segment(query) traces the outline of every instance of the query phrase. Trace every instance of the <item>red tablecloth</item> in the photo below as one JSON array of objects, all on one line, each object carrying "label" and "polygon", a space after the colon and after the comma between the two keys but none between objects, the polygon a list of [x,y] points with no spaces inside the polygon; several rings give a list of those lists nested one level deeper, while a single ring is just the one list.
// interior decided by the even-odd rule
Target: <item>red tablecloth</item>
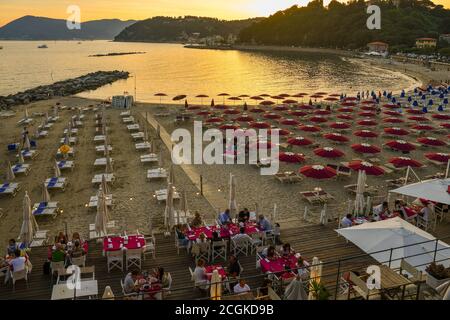
[{"label": "red tablecloth", "polygon": [[[245,226],[245,233],[249,235],[260,232],[259,231],[255,224],[247,223]],[[240,229],[239,225],[233,224],[234,225],[230,225],[229,229],[230,231],[230,235],[232,236],[237,234],[240,233]]]},{"label": "red tablecloth", "polygon": [[209,281],[210,279],[211,281],[213,271],[216,270],[218,270],[219,275],[221,276],[222,280],[226,278],[227,276],[225,269],[220,265],[211,265],[205,267],[206,275]]},{"label": "red tablecloth", "polygon": [[264,273],[269,272],[276,273],[285,271],[287,266],[291,269],[295,269],[297,266],[297,258],[293,255],[292,255],[288,257],[281,257],[275,260],[269,260],[265,258],[264,258],[260,261],[261,271]]},{"label": "red tablecloth", "polygon": [[[195,241],[199,237],[201,233],[204,233],[208,239],[212,239],[212,233],[215,231],[220,230],[219,236],[222,238],[228,238],[233,235],[239,233],[240,227],[235,224],[229,224],[228,229],[221,227],[217,229],[217,226],[203,227],[195,227],[191,228],[191,231],[186,231],[187,238],[191,241]],[[252,234],[260,231],[254,224],[248,224],[245,226],[246,230],[246,234]]]},{"label": "red tablecloth", "polygon": [[125,245],[125,241],[124,237],[105,237],[103,241],[103,250],[106,251],[114,251],[122,249],[124,247],[128,249],[136,249],[143,248],[144,245],[145,247],[145,239],[143,235],[138,235],[140,236],[128,236],[128,241]]}]

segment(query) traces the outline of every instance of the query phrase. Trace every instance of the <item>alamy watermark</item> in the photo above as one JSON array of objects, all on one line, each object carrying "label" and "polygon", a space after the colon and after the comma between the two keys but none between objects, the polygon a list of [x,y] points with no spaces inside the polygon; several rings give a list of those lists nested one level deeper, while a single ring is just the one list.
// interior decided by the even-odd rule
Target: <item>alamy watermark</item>
[{"label": "alamy watermark", "polygon": [[369,30],[377,30],[381,29],[381,10],[379,6],[375,5],[369,5],[367,8],[367,14],[370,14],[366,22],[366,25]]},{"label": "alamy watermark", "polygon": [[66,25],[69,30],[76,30],[74,29],[80,30],[81,28],[81,10],[79,6],[77,5],[69,5],[66,10],[66,13],[70,14],[68,18],[66,20]]}]

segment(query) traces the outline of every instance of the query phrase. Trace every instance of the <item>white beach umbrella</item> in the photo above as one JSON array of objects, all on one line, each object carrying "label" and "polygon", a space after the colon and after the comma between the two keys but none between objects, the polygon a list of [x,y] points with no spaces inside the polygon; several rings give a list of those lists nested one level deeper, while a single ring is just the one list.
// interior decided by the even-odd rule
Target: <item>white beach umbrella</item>
[{"label": "white beach umbrella", "polygon": [[45,123],[47,123],[49,119],[49,115],[47,111],[45,114]]},{"label": "white beach umbrella", "polygon": [[260,214],[260,209],[259,204],[257,201],[255,204],[255,215],[257,218]]},{"label": "white beach umbrella", "polygon": [[168,179],[168,183],[173,184],[171,185],[175,184],[175,176],[173,164],[172,163],[169,169]]},{"label": "white beach umbrella", "polygon": [[54,165],[54,175],[55,177],[59,177],[61,176],[61,172],[57,162],[55,160]]},{"label": "white beach umbrella", "polygon": [[42,190],[42,202],[46,202],[46,203],[50,202],[50,198],[51,199],[47,188],[46,187],[44,182]]},{"label": "white beach umbrella", "polygon": [[25,163],[24,158],[22,152],[22,151],[20,148],[18,155],[18,161],[20,164],[24,164]]},{"label": "white beach umbrella", "polygon": [[365,171],[361,170],[359,170],[358,175],[358,177],[356,189],[356,194],[354,212],[358,215],[362,214],[364,209],[364,192],[366,181],[366,176]]},{"label": "white beach umbrella", "polygon": [[365,215],[368,216],[372,213],[372,198],[369,196],[367,196],[366,204],[365,209]]},{"label": "white beach umbrella", "polygon": [[157,124],[156,133],[156,135],[159,139],[160,137],[160,130],[161,132],[160,124]]},{"label": "white beach umbrella", "polygon": [[26,190],[23,202],[23,220],[19,237],[22,242],[27,246],[32,242],[34,235],[36,230],[38,230],[38,226],[34,217],[32,214],[31,205],[31,201]]},{"label": "white beach umbrella", "polygon": [[26,107],[24,110],[24,116],[27,120],[29,117],[28,110]]},{"label": "white beach umbrella", "polygon": [[25,138],[23,148],[23,149],[28,150],[31,148],[30,141],[27,133],[25,136]]},{"label": "white beach umbrella", "polygon": [[304,289],[303,283],[300,277],[296,277],[295,279],[291,281],[289,285],[286,287],[284,295],[285,300],[305,300],[309,299]]},{"label": "white beach umbrella", "polygon": [[146,143],[149,139],[148,131],[147,126],[145,126],[144,131],[144,141],[146,141]]},{"label": "white beach umbrella", "polygon": [[180,206],[180,210],[186,214],[187,214],[188,210],[187,194],[186,189],[183,193],[182,200]]},{"label": "white beach umbrella", "polygon": [[450,184],[450,178],[445,179],[438,179],[428,180],[416,183],[406,185],[396,189],[388,191],[390,193],[395,193],[413,197],[423,198],[428,200],[450,205],[450,194],[448,191]]},{"label": "white beach umbrella", "polygon": [[107,235],[107,224],[109,220],[109,216],[108,209],[106,203],[106,198],[104,193],[103,190],[99,192],[97,206],[97,212],[95,220],[95,231],[101,235]]},{"label": "white beach umbrella", "polygon": [[325,203],[320,213],[320,222],[322,225],[326,225],[328,221],[327,214],[327,204]]},{"label": "white beach umbrella", "polygon": [[151,142],[151,151],[152,153],[156,153],[157,149],[156,151],[156,143],[155,139],[152,139]]},{"label": "white beach umbrella", "polygon": [[165,219],[165,225],[169,232],[173,227],[174,225],[174,216],[173,197],[174,189],[172,184],[169,183],[167,189],[167,197],[165,211],[164,215]]},{"label": "white beach umbrella", "polygon": [[220,300],[222,295],[222,281],[221,277],[218,272],[218,270],[214,270],[212,274],[211,280],[210,283],[210,290],[211,300]]},{"label": "white beach umbrella", "polygon": [[230,187],[229,194],[229,206],[231,218],[237,214],[236,193],[236,183],[234,175],[233,176],[230,172],[230,176],[229,189]]},{"label": "white beach umbrella", "polygon": [[101,184],[100,186],[105,195],[109,194],[109,187],[108,187],[105,175],[102,175],[102,179]]},{"label": "white beach umbrella", "polygon": [[[436,238],[430,234],[404,220],[399,217],[389,219],[336,230],[340,234],[370,255],[379,262],[388,266],[391,257],[391,268],[398,268],[402,258],[418,269],[424,271],[428,264],[435,260],[446,266],[450,266],[450,246],[442,241],[436,242]],[[438,250],[434,258],[434,252],[436,245]]]},{"label": "white beach umbrella", "polygon": [[106,173],[113,173],[113,166],[111,160],[111,159],[108,154],[108,156],[106,158]]},{"label": "white beach umbrella", "polygon": [[7,162],[6,175],[6,180],[9,182],[14,180],[15,179],[15,175],[12,169],[10,161]]}]

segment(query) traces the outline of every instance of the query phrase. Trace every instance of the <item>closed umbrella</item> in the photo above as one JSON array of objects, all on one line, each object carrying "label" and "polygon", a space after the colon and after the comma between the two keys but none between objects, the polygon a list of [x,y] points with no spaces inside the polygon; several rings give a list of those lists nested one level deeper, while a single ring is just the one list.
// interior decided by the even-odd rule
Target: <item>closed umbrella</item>
[{"label": "closed umbrella", "polygon": [[106,158],[106,167],[105,169],[106,173],[113,173],[113,166],[111,160],[111,159],[108,154],[108,156]]},{"label": "closed umbrella", "polygon": [[221,299],[222,291],[222,281],[221,277],[218,272],[218,270],[214,270],[212,274],[211,280],[210,283],[210,290],[211,300],[219,300]]},{"label": "closed umbrella", "polygon": [[167,189],[167,197],[165,211],[164,215],[165,221],[165,225],[168,231],[170,231],[173,227],[175,223],[174,218],[174,214],[173,199],[174,189],[173,185],[169,182]]},{"label": "closed umbrella", "polygon": [[27,150],[31,150],[29,149],[31,148],[30,141],[27,133],[25,136],[23,147],[23,149]]},{"label": "closed umbrella", "polygon": [[48,203],[49,201],[50,203],[50,199],[51,199],[47,188],[46,187],[44,182],[42,190],[42,202]]},{"label": "closed umbrella", "polygon": [[97,208],[97,213],[95,219],[95,231],[101,236],[106,236],[107,234],[107,224],[109,220],[109,214],[106,202],[106,195],[104,191],[105,190],[100,190],[98,195]]},{"label": "closed umbrella", "polygon": [[61,172],[57,162],[55,160],[54,165],[54,176],[58,178],[59,177],[61,176]]},{"label": "closed umbrella", "polygon": [[297,276],[294,280],[292,280],[286,288],[284,294],[284,299],[287,300],[306,300],[309,298],[308,297],[304,289],[303,282],[302,283],[301,277]]},{"label": "closed umbrella", "polygon": [[20,164],[24,164],[25,163],[24,159],[21,148],[18,153],[18,161]]},{"label": "closed umbrella", "polygon": [[6,180],[9,182],[14,180],[15,179],[15,175],[12,169],[10,161],[7,162],[6,175]]},{"label": "closed umbrella", "polygon": [[169,170],[168,179],[168,183],[173,184],[171,185],[175,184],[175,177],[174,168],[173,164],[171,164]]},{"label": "closed umbrella", "polygon": [[32,241],[35,233],[38,228],[37,222],[32,214],[31,206],[31,202],[27,191],[26,190],[23,202],[23,220],[21,228],[19,237],[22,242],[28,247]]},{"label": "closed umbrella", "polygon": [[229,189],[230,187],[229,196],[229,204],[230,214],[231,216],[235,216],[237,213],[236,194],[236,181],[234,175],[233,176],[230,172],[230,176]]},{"label": "closed umbrella", "polygon": [[277,209],[277,205],[275,202],[274,206],[271,219],[272,223],[276,223],[277,219],[277,213],[278,215]]},{"label": "closed umbrella", "polygon": [[358,176],[356,189],[356,193],[354,211],[356,215],[364,214],[363,213],[364,209],[364,193],[366,182],[366,174],[364,170],[358,170]]}]

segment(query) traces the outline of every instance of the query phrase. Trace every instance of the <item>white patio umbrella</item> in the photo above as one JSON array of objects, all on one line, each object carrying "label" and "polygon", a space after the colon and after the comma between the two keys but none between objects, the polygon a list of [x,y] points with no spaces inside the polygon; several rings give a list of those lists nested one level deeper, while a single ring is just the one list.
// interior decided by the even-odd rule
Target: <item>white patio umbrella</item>
[{"label": "white patio umbrella", "polygon": [[22,152],[22,151],[20,148],[18,155],[18,161],[20,164],[24,164],[25,163],[24,158]]},{"label": "white patio umbrella", "polygon": [[31,148],[30,141],[27,133],[25,136],[23,147],[23,149],[28,150]]},{"label": "white patio umbrella", "polygon": [[31,201],[26,190],[23,202],[23,220],[19,237],[22,242],[28,247],[32,241],[35,233],[38,228],[37,222],[32,214],[31,205]]},{"label": "white patio umbrella", "polygon": [[99,192],[97,206],[97,212],[95,220],[95,231],[100,235],[107,235],[107,224],[109,220],[109,216],[108,209],[106,203],[106,198],[104,193],[103,190]]},{"label": "white patio umbrella", "polygon": [[210,285],[210,290],[211,300],[220,300],[222,295],[222,281],[221,277],[218,272],[218,270],[214,270],[212,274]]},{"label": "white patio umbrella", "polygon": [[54,167],[54,175],[55,177],[59,177],[61,176],[61,172],[57,162],[55,160]]},{"label": "white patio umbrella", "polygon": [[233,176],[230,172],[230,177],[229,188],[230,186],[229,195],[229,202],[230,216],[232,217],[236,215],[237,213],[236,194],[236,183],[234,175]]},{"label": "white patio umbrella", "polygon": [[293,280],[292,280],[285,290],[284,297],[287,300],[307,300],[308,298],[303,286],[303,283],[300,277],[297,277]]},{"label": "white patio umbrella", "polygon": [[10,161],[7,162],[6,175],[6,180],[9,182],[15,179],[15,175],[12,169]]},{"label": "white patio umbrella", "polygon": [[391,258],[390,268],[398,268],[402,258],[418,269],[424,271],[427,265],[434,260],[434,251],[437,244],[437,250],[435,260],[446,266],[450,266],[450,246],[446,243],[439,241],[436,245],[436,238],[430,234],[404,220],[399,217],[389,219],[370,223],[366,223],[356,226],[335,230],[340,234],[360,248],[382,264],[389,265],[390,256]]},{"label": "white patio umbrella", "polygon": [[428,200],[433,201],[444,204],[450,205],[450,193],[448,193],[448,189],[450,185],[450,178],[445,179],[438,179],[428,180],[416,183],[406,185],[402,187],[389,191],[389,193],[395,193],[413,197],[423,198]]},{"label": "white patio umbrella", "polygon": [[42,190],[42,202],[46,202],[46,203],[50,202],[50,198],[51,199],[47,188],[46,187],[44,182]]},{"label": "white patio umbrella", "polygon": [[105,175],[102,175],[102,179],[101,184],[100,186],[105,195],[107,195],[109,193],[109,189],[106,179]]},{"label": "white patio umbrella", "polygon": [[169,232],[173,228],[174,224],[174,216],[173,197],[174,189],[172,184],[170,183],[169,182],[167,189],[167,197],[165,211],[164,215],[165,219],[165,225]]},{"label": "white patio umbrella", "polygon": [[113,166],[111,160],[108,153],[108,156],[106,158],[106,167],[105,169],[106,173],[113,173]]},{"label": "white patio umbrella", "polygon": [[366,176],[365,171],[359,169],[358,176],[356,190],[356,194],[354,210],[355,214],[358,215],[363,214],[364,206],[364,192],[366,181]]}]

